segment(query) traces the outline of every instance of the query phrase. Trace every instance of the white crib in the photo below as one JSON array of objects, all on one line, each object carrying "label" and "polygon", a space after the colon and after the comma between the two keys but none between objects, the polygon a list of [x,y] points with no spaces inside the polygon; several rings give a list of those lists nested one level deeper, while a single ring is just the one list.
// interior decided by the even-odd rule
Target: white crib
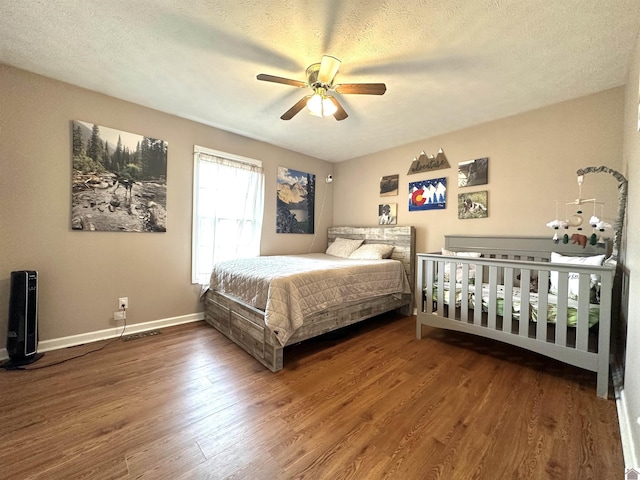
[{"label": "white crib", "polygon": [[597,395],[606,399],[608,393],[612,305],[614,297],[613,288],[616,269],[615,261],[608,259],[604,266],[550,262],[552,251],[566,256],[581,257],[610,254],[610,241],[604,246],[557,244],[545,237],[498,237],[449,235],[445,237],[445,249],[456,252],[478,252],[482,257],[446,256],[439,254],[418,254],[417,273],[418,310],[416,332],[417,338],[421,338],[423,325],[465,332],[505,342],[597,373]]}]

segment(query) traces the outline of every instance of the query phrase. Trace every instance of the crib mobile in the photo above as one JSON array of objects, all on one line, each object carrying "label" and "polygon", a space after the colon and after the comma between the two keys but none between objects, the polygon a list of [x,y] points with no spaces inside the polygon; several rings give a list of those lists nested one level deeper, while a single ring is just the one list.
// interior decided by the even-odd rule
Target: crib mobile
[{"label": "crib mobile", "polygon": [[[617,260],[618,256],[627,199],[627,179],[620,173],[606,166],[588,167],[577,170],[578,198],[572,201],[566,202],[556,201],[556,215],[554,220],[545,225],[555,230],[553,240],[557,245],[560,241],[566,245],[570,241],[575,244],[579,244],[584,248],[587,243],[601,247],[605,246],[604,232],[613,228],[614,234],[614,239],[611,259]],[[598,202],[596,198],[582,199],[582,187],[585,173],[608,173],[614,176],[618,182],[618,208],[614,226],[603,220],[604,214],[604,202]],[[587,208],[592,212],[586,228],[591,227],[591,233],[588,237],[581,233],[573,233],[570,238],[569,233],[564,233],[561,240],[557,230],[575,228],[578,232],[582,232],[585,227],[584,215]],[[559,211],[563,202],[565,207],[565,220],[560,220]],[[569,215],[569,211],[574,205],[576,209],[574,214]]]}]

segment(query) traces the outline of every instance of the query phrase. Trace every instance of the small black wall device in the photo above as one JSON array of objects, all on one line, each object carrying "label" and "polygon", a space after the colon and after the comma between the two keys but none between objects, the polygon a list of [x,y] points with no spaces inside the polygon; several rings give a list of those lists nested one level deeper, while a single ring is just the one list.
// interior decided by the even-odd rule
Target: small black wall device
[{"label": "small black wall device", "polygon": [[38,358],[36,354],[38,342],[38,276],[36,271],[13,271],[11,275],[11,284],[8,325],[8,331],[6,347],[11,362],[21,364],[30,363]]}]

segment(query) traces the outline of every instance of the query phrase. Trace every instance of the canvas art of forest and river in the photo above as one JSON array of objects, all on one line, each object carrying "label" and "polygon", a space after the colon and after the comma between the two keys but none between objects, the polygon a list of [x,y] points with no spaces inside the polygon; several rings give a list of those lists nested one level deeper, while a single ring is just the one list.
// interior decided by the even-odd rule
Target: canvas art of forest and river
[{"label": "canvas art of forest and river", "polygon": [[75,120],[72,123],[72,206],[71,225],[73,230],[98,231],[166,232],[166,202],[167,142],[98,125]]}]

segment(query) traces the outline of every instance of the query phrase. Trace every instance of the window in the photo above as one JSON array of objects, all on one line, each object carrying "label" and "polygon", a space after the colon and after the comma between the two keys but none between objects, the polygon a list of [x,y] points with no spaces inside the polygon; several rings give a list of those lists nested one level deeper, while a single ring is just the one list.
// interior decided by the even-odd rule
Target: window
[{"label": "window", "polygon": [[259,255],[264,201],[264,176],[261,162],[195,146],[194,155],[194,190],[192,250],[192,283],[208,284],[213,263],[225,260]]}]

